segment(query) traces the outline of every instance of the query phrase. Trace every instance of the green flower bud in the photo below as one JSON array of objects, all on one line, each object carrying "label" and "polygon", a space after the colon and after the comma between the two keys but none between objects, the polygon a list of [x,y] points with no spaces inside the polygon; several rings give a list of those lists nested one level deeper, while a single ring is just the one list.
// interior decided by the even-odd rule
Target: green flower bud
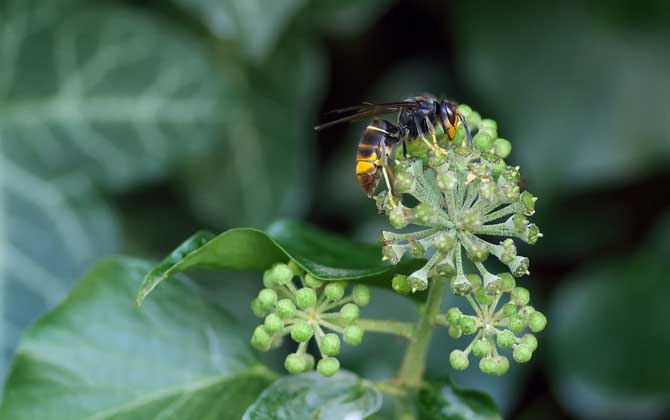
[{"label": "green flower bud", "polygon": [[451,366],[456,370],[465,370],[469,366],[469,362],[468,357],[466,353],[460,350],[453,350],[450,354],[449,359]]},{"label": "green flower bud", "polygon": [[455,238],[445,232],[439,232],[433,239],[433,246],[435,250],[444,253],[446,253],[452,249],[456,242]]},{"label": "green flower bud", "polygon": [[293,277],[293,272],[290,267],[286,264],[282,263],[277,263],[272,266],[270,275],[270,279],[273,284],[282,285],[287,284]]},{"label": "green flower bud", "polygon": [[407,226],[409,221],[408,216],[405,212],[405,208],[401,205],[399,205],[389,210],[388,213],[389,222],[393,227],[397,229],[401,229]]},{"label": "green flower bud", "polygon": [[517,312],[517,306],[512,303],[506,303],[502,308],[504,317],[509,317],[515,315]]},{"label": "green flower bud", "polygon": [[475,288],[465,276],[461,274],[462,275],[453,276],[450,281],[450,286],[453,293],[458,296],[464,296],[471,292],[474,289],[478,288],[481,285],[477,285]]},{"label": "green flower bud", "polygon": [[413,214],[416,219],[420,224],[424,225],[428,225],[431,223],[434,216],[433,208],[428,204],[422,202],[417,205],[413,210]]},{"label": "green flower bud", "polygon": [[459,326],[461,325],[451,324],[448,329],[448,333],[451,338],[457,339],[461,337],[463,333],[463,329]]},{"label": "green flower bud", "polygon": [[498,180],[506,166],[506,161],[505,163],[504,159],[499,159],[495,164],[492,169],[492,175],[494,180]]},{"label": "green flower bud", "polygon": [[329,356],[333,356],[337,355],[340,351],[340,341],[339,336],[333,333],[325,334],[321,340],[321,345],[320,349],[324,354]]},{"label": "green flower bud", "polygon": [[505,202],[514,202],[518,200],[520,194],[520,190],[517,184],[504,183],[499,186],[499,191],[500,195]]},{"label": "green flower bud", "polygon": [[513,216],[512,217],[512,222],[514,226],[515,231],[521,234],[525,232],[528,226],[528,220],[525,215],[521,214],[522,213],[518,213]]},{"label": "green flower bud", "polygon": [[449,277],[455,273],[455,268],[452,263],[448,258],[445,258],[442,263],[435,265],[433,269],[433,274],[437,276],[444,277]]},{"label": "green flower bud", "polygon": [[267,310],[263,308],[258,299],[256,298],[252,300],[251,305],[251,309],[255,316],[259,318],[263,318],[267,314]]},{"label": "green flower bud", "polygon": [[343,338],[344,342],[350,345],[355,346],[359,345],[362,341],[364,336],[364,330],[360,326],[356,325],[351,325],[346,327],[343,334]]},{"label": "green flower bud", "polygon": [[394,190],[398,193],[402,194],[410,192],[413,186],[415,179],[411,173],[405,172],[401,172],[397,174],[394,184]]},{"label": "green flower bud", "polygon": [[265,330],[269,333],[273,334],[281,331],[284,327],[284,323],[282,319],[275,313],[270,313],[272,314],[267,315],[264,321]]},{"label": "green flower bud", "polygon": [[486,339],[479,339],[473,344],[472,351],[475,356],[480,358],[489,355],[493,351],[493,347],[490,342]]},{"label": "green flower bud", "polygon": [[274,290],[265,288],[261,290],[258,295],[257,299],[261,307],[266,310],[271,310],[274,306],[277,300],[277,294]]},{"label": "green flower bud", "polygon": [[528,305],[521,307],[519,310],[519,314],[525,318],[528,319],[528,317],[531,313],[535,312],[535,308],[529,305]]},{"label": "green flower bud", "polygon": [[410,255],[416,258],[420,258],[424,256],[426,251],[425,247],[418,241],[411,241],[408,245],[408,251]]},{"label": "green flower bud", "polygon": [[478,290],[482,285],[482,279],[480,275],[473,273],[471,273],[466,275],[466,277],[468,281],[472,287],[473,290]]},{"label": "green flower bud", "polygon": [[495,201],[496,197],[496,185],[492,182],[482,182],[479,187],[479,198],[487,202],[491,203]]},{"label": "green flower bud", "polygon": [[293,353],[288,355],[285,359],[284,366],[288,372],[292,374],[296,374],[304,372],[307,368],[307,360],[301,354]]},{"label": "green flower bud", "polygon": [[524,318],[518,315],[514,315],[508,318],[508,327],[512,332],[516,333],[520,333],[524,330],[526,326],[526,322]]},{"label": "green flower bud", "polygon": [[462,317],[462,313],[460,309],[456,307],[450,307],[446,313],[446,318],[449,324],[452,325],[457,325],[460,321]]},{"label": "green flower bud", "polygon": [[277,302],[276,307],[276,312],[278,316],[284,319],[291,318],[295,315],[296,311],[296,307],[294,303],[289,299],[282,299]]},{"label": "green flower bud", "polygon": [[484,305],[488,305],[492,303],[494,299],[494,296],[492,295],[487,294],[485,288],[481,287],[475,291],[474,294],[475,298],[480,304]]},{"label": "green flower bud", "polygon": [[523,363],[527,362],[531,359],[532,355],[532,351],[526,344],[520,344],[514,347],[513,356],[514,360],[518,363]]},{"label": "green flower bud", "polygon": [[295,297],[298,307],[302,309],[306,309],[315,306],[317,301],[317,296],[315,290],[309,287],[304,287],[296,291]]},{"label": "green flower bud", "polygon": [[506,181],[507,182],[511,184],[516,185],[519,183],[520,177],[519,167],[506,166],[503,171],[501,175]]},{"label": "green flower bud", "polygon": [[332,376],[339,370],[340,366],[338,359],[331,357],[326,357],[318,361],[317,367],[317,371],[324,376],[328,377]]},{"label": "green flower bud", "polygon": [[465,118],[468,124],[473,126],[474,127],[475,125],[471,119],[471,115],[473,111],[470,106],[469,106],[465,104],[458,104],[457,109],[461,115]]},{"label": "green flower bud", "polygon": [[513,240],[509,238],[501,242],[502,252],[500,253],[499,260],[504,264],[510,264],[514,259],[517,255],[517,250],[514,244]]},{"label": "green flower bud", "polygon": [[392,245],[385,245],[382,249],[382,260],[387,261],[394,265],[398,263],[402,255],[403,254],[396,251],[396,247]]},{"label": "green flower bud", "polygon": [[481,131],[474,136],[473,140],[475,148],[481,152],[489,151],[493,145],[494,140],[489,132],[479,130]]},{"label": "green flower bud", "polygon": [[483,373],[488,374],[493,374],[495,370],[496,364],[494,359],[491,355],[486,357],[482,358],[479,363],[479,368]]},{"label": "green flower bud", "polygon": [[353,287],[352,294],[353,301],[359,306],[365,306],[369,304],[371,296],[370,289],[367,285],[359,284]]},{"label": "green flower bud", "polygon": [[509,330],[503,330],[502,332],[497,335],[497,345],[501,348],[510,348],[515,342],[515,336],[513,332]]},{"label": "green flower bud", "polygon": [[347,324],[351,324],[358,320],[360,313],[360,308],[356,304],[350,303],[346,303],[340,310],[340,318]]},{"label": "green flower bud", "polygon": [[530,296],[529,292],[526,288],[520,287],[515,287],[512,291],[510,295],[511,302],[518,306],[523,306],[528,304],[530,300]]},{"label": "green flower bud", "polygon": [[290,260],[288,264],[288,266],[292,272],[294,276],[302,276],[305,274],[305,270],[302,269],[295,261],[291,260]]},{"label": "green flower bud", "polygon": [[338,282],[328,282],[325,288],[324,293],[327,298],[333,301],[338,301],[342,299],[344,295],[345,291],[346,284],[343,282],[336,281]]},{"label": "green flower bud", "polygon": [[477,242],[472,245],[468,251],[468,257],[471,261],[476,262],[484,262],[488,258],[489,254],[489,250],[486,244],[481,243]]},{"label": "green flower bud", "polygon": [[411,274],[408,278],[408,283],[410,288],[412,292],[417,291],[421,291],[427,289],[428,285],[428,281],[426,276],[423,270],[418,270]]},{"label": "green flower bud", "polygon": [[305,285],[311,288],[315,289],[319,288],[323,285],[323,281],[317,279],[310,274],[306,274],[304,278],[304,281]]},{"label": "green flower bud", "polygon": [[521,277],[524,275],[528,274],[529,262],[528,258],[524,257],[516,256],[508,265],[511,272],[515,277]]},{"label": "green flower bud", "polygon": [[475,333],[477,329],[476,323],[476,319],[474,317],[468,316],[463,316],[460,321],[460,325],[463,331],[463,333],[467,335]]},{"label": "green flower bud", "polygon": [[511,152],[512,148],[511,142],[503,138],[497,138],[494,143],[494,152],[499,158],[503,159],[507,158]]},{"label": "green flower bud", "polygon": [[545,315],[538,311],[533,311],[528,317],[528,325],[530,329],[534,332],[539,332],[543,330],[546,326],[547,322]]},{"label": "green flower bud", "polygon": [[406,276],[400,274],[396,274],[392,280],[392,286],[393,290],[402,295],[406,295],[410,292],[410,288],[409,283]]},{"label": "green flower bud", "polygon": [[263,274],[263,279],[262,281],[265,288],[271,288],[275,286],[272,281],[272,268],[265,270]]},{"label": "green flower bud", "polygon": [[493,298],[501,293],[503,287],[503,283],[501,278],[495,275],[489,273],[485,273],[484,282],[484,288],[486,294]]},{"label": "green flower bud", "polygon": [[500,355],[493,358],[494,362],[493,369],[491,373],[495,375],[500,376],[506,373],[509,369],[509,360],[505,357]]},{"label": "green flower bud", "polygon": [[272,337],[266,330],[263,326],[258,326],[254,331],[251,339],[251,343],[253,347],[260,351],[264,352],[269,350],[271,346],[272,342]]},{"label": "green flower bud", "polygon": [[467,210],[462,213],[461,222],[463,228],[471,232],[477,231],[481,228],[482,224],[481,215],[480,213],[474,210]]},{"label": "green flower bud", "polygon": [[516,282],[513,276],[509,273],[501,273],[497,275],[502,279],[502,290],[505,292],[509,292],[514,289],[515,285],[516,287]]},{"label": "green flower bud", "polygon": [[543,235],[540,231],[538,226],[535,224],[530,224],[526,232],[526,236],[525,239],[529,244],[534,245],[537,241],[537,240],[543,236]]},{"label": "green flower bud", "polygon": [[535,209],[535,203],[538,199],[529,192],[524,190],[520,197],[520,201],[523,206],[525,210],[525,214],[530,216],[534,213]]},{"label": "green flower bud", "polygon": [[530,334],[525,334],[522,338],[522,343],[529,347],[531,351],[535,351],[538,347],[538,343],[537,339],[534,335]]},{"label": "green flower bud", "polygon": [[486,118],[481,120],[480,125],[480,130],[490,130],[497,131],[497,122],[492,119]]},{"label": "green flower bud", "polygon": [[313,331],[311,326],[305,322],[299,321],[292,325],[290,333],[292,339],[300,343],[305,342],[310,340],[313,335]]}]

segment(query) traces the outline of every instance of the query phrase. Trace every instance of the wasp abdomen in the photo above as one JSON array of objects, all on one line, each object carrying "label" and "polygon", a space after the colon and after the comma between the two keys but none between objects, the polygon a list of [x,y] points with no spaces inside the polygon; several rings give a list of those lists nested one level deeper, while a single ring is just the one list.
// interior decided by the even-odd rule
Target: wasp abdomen
[{"label": "wasp abdomen", "polygon": [[359,142],[356,158],[356,172],[359,184],[368,197],[372,196],[380,180],[380,173],[379,169],[383,164],[384,158],[383,154],[386,149],[390,149],[390,139],[391,133],[387,130],[388,122],[381,120],[373,120],[366,128]]}]

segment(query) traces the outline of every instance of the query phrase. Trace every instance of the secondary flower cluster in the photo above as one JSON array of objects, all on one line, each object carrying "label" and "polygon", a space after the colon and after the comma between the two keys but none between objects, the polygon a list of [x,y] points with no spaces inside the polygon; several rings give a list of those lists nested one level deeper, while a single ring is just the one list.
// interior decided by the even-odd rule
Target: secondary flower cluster
[{"label": "secondary flower cluster", "polygon": [[252,302],[251,308],[255,315],[265,320],[256,328],[251,339],[252,346],[261,351],[267,351],[281,345],[284,336],[289,335],[298,345],[297,351],[288,355],[285,360],[285,368],[291,373],[301,373],[314,368],[315,358],[307,352],[310,340],[314,338],[321,357],[317,364],[317,371],[326,376],[332,376],[339,370],[340,364],[336,357],[340,351],[341,340],[339,334],[345,343],[356,346],[362,342],[364,331],[358,324],[360,308],[370,302],[370,289],[364,285],[354,285],[350,295],[346,295],[347,283],[338,281],[323,282],[304,272],[298,265],[292,261],[287,264],[277,263],[263,273],[263,282],[265,287]]},{"label": "secondary flower cluster", "polygon": [[[383,258],[395,264],[406,255],[427,260],[424,266],[408,276],[395,276],[392,288],[401,293],[427,289],[431,278],[438,276],[449,279],[452,292],[467,299],[475,307],[476,316],[463,316],[456,310],[451,311],[442,323],[449,326],[452,336],[477,333],[476,338],[465,351],[452,353],[451,361],[455,368],[466,368],[469,351],[482,357],[481,370],[487,373],[500,374],[508,369],[507,359],[498,355],[493,339],[503,348],[513,347],[516,361],[527,361],[538,343],[532,335],[519,339],[512,335],[528,326],[534,331],[541,330],[546,322],[544,316],[523,302],[522,295],[528,296],[526,289],[514,288],[515,278],[529,274],[529,259],[518,254],[515,239],[533,245],[542,235],[537,226],[529,222],[528,217],[534,214],[536,197],[524,190],[519,166],[508,166],[505,161],[511,151],[511,142],[497,136],[496,121],[482,118],[468,106],[462,105],[458,108],[475,136],[468,139],[464,125],[460,124],[452,142],[438,129],[428,124],[429,134],[412,142],[409,156],[396,155],[396,176],[392,192],[384,191],[376,197],[377,207],[387,215],[391,226],[401,230],[411,224],[426,228],[408,233],[382,232]],[[488,270],[484,264],[492,254],[510,271],[496,274]],[[496,306],[504,293],[512,293],[511,302],[495,313]]]},{"label": "secondary flower cluster", "polygon": [[[508,273],[499,274],[503,281],[503,291],[493,296],[487,295],[480,286],[482,280],[477,274],[467,276],[475,291],[465,296],[474,311],[474,315],[464,315],[459,308],[453,307],[444,314],[437,315],[436,323],[447,326],[450,337],[459,338],[463,335],[475,335],[465,350],[453,350],[449,356],[450,363],[454,369],[463,370],[469,366],[469,354],[471,353],[480,358],[479,368],[484,373],[498,375],[505,374],[509,367],[509,360],[498,352],[498,348],[503,349],[511,348],[513,359],[519,363],[529,362],[537,346],[537,338],[530,333],[522,334],[527,328],[534,332],[540,332],[545,328],[547,321],[544,315],[529,305],[530,295],[527,289],[515,286],[515,279]],[[508,302],[498,309],[501,299],[505,294],[509,294]]]}]

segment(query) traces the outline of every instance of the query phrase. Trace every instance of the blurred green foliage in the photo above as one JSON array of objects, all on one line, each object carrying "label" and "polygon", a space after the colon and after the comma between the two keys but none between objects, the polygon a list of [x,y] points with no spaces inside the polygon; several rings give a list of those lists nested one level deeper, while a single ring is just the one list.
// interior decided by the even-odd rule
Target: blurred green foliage
[{"label": "blurred green foliage", "polygon": [[[335,129],[318,140],[311,131],[327,93],[332,108],[365,100],[390,101],[426,91],[471,103],[499,122],[499,132],[516,144],[510,160],[520,164],[531,189],[539,194],[538,220],[546,235],[534,251],[529,284],[545,300],[536,306],[553,309],[546,335],[554,344],[527,368],[498,379],[473,373],[454,375],[456,383],[489,390],[506,413],[555,413],[584,418],[658,418],[669,411],[666,369],[653,370],[638,348],[666,348],[670,331],[661,322],[648,331],[623,324],[645,310],[644,322],[668,318],[661,267],[669,251],[645,254],[646,239],[667,231],[658,221],[669,202],[670,134],[666,111],[670,98],[670,56],[666,53],[670,30],[670,13],[665,2],[484,2],[316,0],[190,0],[156,1],[0,0],[0,274],[2,375],[26,326],[64,297],[73,281],[100,256],[125,250],[156,257],[202,226],[220,230],[237,225],[263,226],[279,216],[302,216],[373,241],[383,221],[359,189],[353,174],[353,153],[360,127]],[[398,364],[402,344],[383,336],[377,344],[367,340],[356,352],[343,353],[344,362],[366,376],[383,377]],[[380,291],[370,311],[389,318],[412,309],[411,303]],[[235,282],[233,273],[225,279],[223,305],[235,308],[254,289]],[[447,336],[437,336],[430,371],[442,374],[449,370],[445,355],[455,345]],[[631,311],[612,318],[604,308],[624,304]],[[593,320],[588,329],[575,329],[569,318]],[[390,351],[378,358],[379,345]],[[370,83],[361,90],[355,79]]]}]

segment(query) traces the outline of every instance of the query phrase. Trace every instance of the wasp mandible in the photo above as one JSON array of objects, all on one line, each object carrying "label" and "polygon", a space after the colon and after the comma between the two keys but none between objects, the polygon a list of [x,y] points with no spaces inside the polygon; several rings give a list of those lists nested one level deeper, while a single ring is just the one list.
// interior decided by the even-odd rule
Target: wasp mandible
[{"label": "wasp mandible", "polygon": [[[407,156],[407,143],[419,138],[427,144],[435,152],[444,152],[437,144],[434,127],[439,125],[450,141],[454,139],[458,125],[463,124],[470,142],[473,142],[465,120],[457,108],[457,104],[447,100],[441,100],[431,95],[420,95],[398,102],[373,104],[365,102],[359,105],[331,111],[327,114],[349,114],[332,121],[316,126],[314,130],[321,130],[345,122],[365,120],[374,118],[367,126],[359,142],[356,157],[356,174],[361,188],[371,198],[382,176],[389,192],[392,193],[393,172],[390,165],[392,148],[402,142],[403,154]],[[374,117],[398,112],[397,123]],[[433,141],[432,145],[426,138],[425,133],[431,134]]]}]

